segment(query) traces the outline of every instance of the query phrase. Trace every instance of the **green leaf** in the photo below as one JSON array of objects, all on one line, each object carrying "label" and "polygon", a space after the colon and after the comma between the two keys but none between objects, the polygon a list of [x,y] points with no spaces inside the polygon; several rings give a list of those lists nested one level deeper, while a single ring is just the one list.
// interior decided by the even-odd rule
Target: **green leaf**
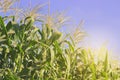
[{"label": "green leaf", "polygon": [[7,31],[9,31],[13,26],[12,27],[12,22],[11,21],[9,22],[8,23],[6,27]]},{"label": "green leaf", "polygon": [[104,64],[104,71],[107,72],[108,68],[108,54],[107,52],[105,57]]},{"label": "green leaf", "polygon": [[1,16],[0,17],[0,26],[2,27],[6,26],[4,24],[4,22]]}]

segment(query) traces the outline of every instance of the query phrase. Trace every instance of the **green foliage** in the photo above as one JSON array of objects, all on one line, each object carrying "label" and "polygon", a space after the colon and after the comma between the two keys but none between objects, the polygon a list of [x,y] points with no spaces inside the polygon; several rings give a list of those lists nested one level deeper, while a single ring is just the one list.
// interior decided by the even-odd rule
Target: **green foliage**
[{"label": "green foliage", "polygon": [[[107,53],[104,60],[102,61],[98,61],[98,63],[95,63],[94,57],[92,54],[91,50],[89,50],[81,48],[76,48],[73,41],[70,36],[68,39],[59,40],[62,35],[62,33],[53,29],[53,28],[48,25],[50,24],[44,24],[44,22],[40,25],[43,28],[37,28],[34,24],[35,21],[30,17],[28,17],[24,20],[21,21],[21,23],[18,23],[13,19],[9,21],[5,22],[5,20],[9,20],[1,17],[0,18],[0,80],[119,80],[120,78],[120,68],[118,67],[114,68],[110,67],[113,65],[109,63],[108,57]],[[6,17],[4,18],[8,18],[10,17]]]}]

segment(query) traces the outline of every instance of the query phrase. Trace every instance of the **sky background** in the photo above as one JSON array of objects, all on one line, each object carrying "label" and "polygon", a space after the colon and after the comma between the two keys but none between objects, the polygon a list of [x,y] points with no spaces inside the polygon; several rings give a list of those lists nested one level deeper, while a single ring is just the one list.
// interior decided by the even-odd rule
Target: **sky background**
[{"label": "sky background", "polygon": [[[120,47],[120,0],[51,0],[50,3],[50,12],[52,13],[65,11],[67,16],[70,17],[71,17],[72,22],[69,24],[79,24],[81,20],[84,20],[84,23],[83,28],[86,32],[88,35],[83,43],[88,46],[95,48],[99,47],[105,43],[107,44],[108,49],[113,51],[115,55],[120,55],[119,53]],[[48,2],[48,0],[31,0],[32,6],[38,4],[42,4]],[[27,5],[30,0],[20,0],[22,1],[20,6],[22,7]],[[75,26],[71,26],[68,28],[62,28],[65,29],[67,31],[72,31]]]}]

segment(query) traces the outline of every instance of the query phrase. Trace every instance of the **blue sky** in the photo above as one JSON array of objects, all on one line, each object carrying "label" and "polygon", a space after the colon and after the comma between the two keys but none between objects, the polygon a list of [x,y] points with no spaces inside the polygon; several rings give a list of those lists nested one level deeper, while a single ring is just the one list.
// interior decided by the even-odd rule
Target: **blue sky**
[{"label": "blue sky", "polygon": [[[107,43],[107,45],[110,50],[113,50],[114,54],[115,54],[119,55],[120,45],[119,46],[120,42],[120,0],[51,0],[51,6],[50,4],[51,13],[55,12],[59,12],[66,11],[66,15],[69,17],[71,17],[72,22],[69,24],[79,24],[81,20],[85,20],[84,21],[83,29],[89,34],[85,40],[86,41],[85,44],[90,44],[90,46],[94,47],[98,47],[104,43],[108,42]],[[31,0],[33,5],[41,3],[40,4],[48,2],[48,0]],[[23,7],[25,4],[26,6],[26,2],[27,4],[29,0],[22,0]],[[73,26],[71,26],[66,30],[73,31],[71,30],[75,27]],[[66,29],[65,27],[64,29]]]}]

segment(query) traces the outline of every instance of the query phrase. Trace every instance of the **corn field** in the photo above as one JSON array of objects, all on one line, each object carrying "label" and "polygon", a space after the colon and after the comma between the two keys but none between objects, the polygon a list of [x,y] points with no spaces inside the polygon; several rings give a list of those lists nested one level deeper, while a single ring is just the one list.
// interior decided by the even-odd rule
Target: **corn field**
[{"label": "corn field", "polygon": [[[108,51],[105,51],[105,55],[106,56],[102,57],[102,60],[98,59],[99,57],[99,56],[96,57],[93,50],[81,47],[77,47],[77,44],[80,42],[84,35],[84,32],[80,31],[73,32],[73,35],[63,34],[60,30],[55,28],[56,27],[60,27],[62,24],[64,20],[58,21],[60,20],[55,20],[56,25],[52,20],[55,19],[47,15],[43,21],[40,17],[38,21],[37,19],[36,21],[37,15],[27,15],[23,17],[25,18],[20,18],[19,23],[16,19],[16,16],[0,16],[0,80],[120,80],[120,67],[118,66],[113,66],[113,63],[110,62],[109,55]],[[40,23],[39,25],[35,25],[35,22]],[[97,58],[98,60],[96,61]]]}]

